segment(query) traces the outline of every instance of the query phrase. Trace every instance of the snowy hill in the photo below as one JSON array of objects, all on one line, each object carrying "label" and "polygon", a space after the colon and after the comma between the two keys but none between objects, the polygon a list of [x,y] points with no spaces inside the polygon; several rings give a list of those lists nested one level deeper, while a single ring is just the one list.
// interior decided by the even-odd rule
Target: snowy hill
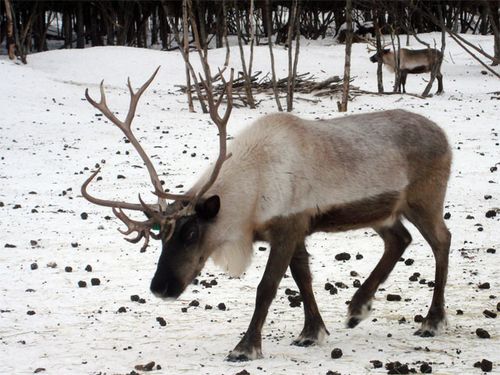
[{"label": "snowy hill", "polygon": [[[403,256],[414,261],[400,262],[376,296],[371,316],[354,330],[345,329],[346,303],[355,292],[354,279],[365,280],[383,252],[382,241],[370,229],[338,234],[314,234],[308,241],[316,297],[330,335],[323,346],[303,348],[288,345],[302,329],[303,308],[290,308],[285,289],[298,290],[290,276],[283,280],[264,327],[263,347],[264,359],[246,363],[228,363],[223,360],[246,329],[253,310],[256,288],[263,271],[269,250],[266,244],[257,244],[252,266],[241,279],[231,279],[210,263],[198,279],[206,282],[191,286],[177,301],[164,302],[153,297],[148,290],[160,249],[156,242],[141,254],[138,246],[124,241],[116,229],[122,226],[108,209],[92,205],[80,196],[80,186],[97,163],[103,166],[102,179],[91,187],[93,194],[102,198],[136,201],[137,193],[153,202],[147,173],[134,151],[115,127],[104,121],[84,99],[85,87],[97,99],[99,82],[104,78],[109,107],[123,115],[128,107],[127,75],[138,88],[159,64],[161,72],[140,101],[135,122],[136,132],[168,186],[177,191],[188,188],[217,152],[216,129],[206,114],[188,112],[185,98],[175,86],[185,84],[185,69],[180,53],[120,47],[103,47],[80,50],[61,50],[29,55],[29,65],[22,66],[0,57],[0,313],[0,374],[30,374],[42,367],[47,374],[130,373],[136,365],[154,361],[162,367],[152,373],[179,374],[234,374],[245,369],[252,374],[325,374],[329,369],[343,374],[386,373],[384,368],[375,369],[370,360],[399,361],[419,370],[421,362],[430,362],[435,374],[481,373],[473,365],[484,358],[494,362],[494,372],[500,367],[500,318],[487,318],[482,311],[498,312],[500,265],[500,213],[487,219],[486,212],[500,208],[500,121],[499,80],[488,73],[449,39],[443,70],[445,94],[425,99],[406,95],[358,96],[349,104],[349,114],[401,107],[424,115],[443,126],[453,148],[454,161],[446,203],[447,223],[453,236],[446,301],[449,326],[436,338],[415,337],[414,315],[426,313],[433,290],[426,284],[435,277],[432,251],[413,226],[409,225],[414,241]],[[344,46],[302,41],[299,73],[311,72],[321,79],[342,74]],[[353,84],[366,90],[376,91],[376,65],[370,63],[365,45],[353,45]],[[308,119],[338,117],[336,98],[324,98],[318,103],[302,100],[308,96],[297,94],[294,113]],[[234,135],[260,115],[276,111],[273,99],[265,95],[258,110],[235,108],[229,124],[229,135]],[[254,70],[269,71],[268,46],[257,47]],[[410,75],[406,87],[408,92],[422,93],[428,75]],[[276,48],[277,74],[284,78],[287,67],[287,50]],[[492,51],[492,37],[470,36],[469,40]],[[347,287],[332,295],[324,289],[325,282],[343,282]],[[213,65],[224,63],[225,50],[209,51]],[[353,255],[349,261],[336,261],[334,256],[343,251]],[[476,336],[476,328],[486,329],[492,337],[486,340]],[[401,302],[387,302],[386,294],[401,294]],[[333,348],[341,348],[344,356],[333,360],[330,355]],[[233,47],[231,61],[238,68],[238,50]],[[385,89],[390,89],[393,76],[385,72]],[[419,282],[408,281],[415,272],[420,273]],[[131,295],[137,295],[145,300],[131,301]],[[91,285],[91,279],[99,279],[100,285]],[[86,288],[79,287],[79,281],[86,281]],[[430,42],[436,35],[424,35]],[[199,307],[189,305],[195,299]]]}]

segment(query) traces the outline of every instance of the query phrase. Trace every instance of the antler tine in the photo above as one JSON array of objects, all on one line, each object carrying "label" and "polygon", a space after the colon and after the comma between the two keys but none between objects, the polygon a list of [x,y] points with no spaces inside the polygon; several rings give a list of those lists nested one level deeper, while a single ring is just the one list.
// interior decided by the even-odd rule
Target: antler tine
[{"label": "antler tine", "polygon": [[222,96],[226,91],[227,99],[227,107],[224,116],[221,118],[218,112],[218,106],[220,105],[221,99],[220,97],[216,105],[213,100],[213,96],[210,96],[209,104],[210,114],[213,121],[216,125],[219,131],[219,155],[209,179],[198,192],[194,200],[195,204],[213,184],[217,178],[221,169],[223,163],[228,159],[227,150],[227,124],[232,108],[232,87],[234,74],[234,70],[231,69],[230,79],[229,84],[222,78],[225,88],[223,91]]},{"label": "antler tine", "polygon": [[125,231],[118,229],[119,232],[125,235],[128,235],[136,231],[137,233],[136,237],[132,238],[125,238],[128,242],[135,243],[139,242],[143,238],[146,240],[140,251],[144,252],[148,245],[152,227],[156,223],[156,219],[152,218],[142,222],[130,219],[121,209],[117,209],[113,206],[113,212],[117,218],[121,220],[127,227]]},{"label": "antler tine", "polygon": [[131,96],[130,101],[129,111],[126,118],[125,124],[129,130],[133,119],[135,115],[136,108],[139,100],[142,95],[154,79],[160,68],[159,65],[156,70],[155,70],[150,78],[143,84],[139,90],[135,94],[131,85],[130,78],[127,78],[127,85],[129,89],[130,95]]},{"label": "antler tine", "polygon": [[[83,197],[92,203],[97,205],[115,208],[126,209],[140,211],[144,211],[144,207],[140,204],[136,204],[120,201],[105,200],[94,197],[88,193],[87,188],[90,183],[97,175],[100,172],[101,168],[99,168],[93,172],[91,176],[84,182],[81,188],[81,193]],[[148,208],[153,209],[152,206]]]}]

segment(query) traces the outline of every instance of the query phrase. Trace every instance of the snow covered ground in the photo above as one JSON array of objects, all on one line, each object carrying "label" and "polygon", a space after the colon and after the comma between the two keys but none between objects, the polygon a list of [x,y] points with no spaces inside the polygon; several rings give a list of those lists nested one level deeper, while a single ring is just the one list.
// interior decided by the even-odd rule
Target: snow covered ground
[{"label": "snow covered ground", "polygon": [[[163,65],[158,76],[140,102],[136,122],[138,136],[170,187],[189,186],[217,151],[216,131],[206,114],[188,112],[184,97],[175,86],[184,83],[184,66],[179,53],[118,47],[52,51],[29,56],[29,64],[24,66],[0,57],[0,374],[29,374],[40,368],[47,374],[129,374],[136,365],[156,361],[154,373],[177,374],[235,374],[245,369],[252,374],[325,374],[330,370],[344,374],[387,373],[386,368],[375,369],[371,361],[407,363],[419,372],[421,362],[430,362],[435,374],[467,374],[482,373],[473,363],[486,359],[493,361],[493,372],[500,372],[500,318],[486,318],[483,310],[497,311],[499,300],[500,213],[488,219],[485,212],[500,208],[500,171],[494,168],[500,161],[500,81],[489,73],[449,39],[443,67],[445,94],[426,99],[406,95],[358,96],[349,105],[349,114],[401,107],[430,117],[446,130],[455,155],[446,203],[447,223],[453,235],[446,303],[450,325],[436,338],[415,337],[414,315],[427,313],[433,288],[407,279],[417,271],[427,282],[434,279],[434,262],[431,250],[415,229],[409,224],[414,241],[403,257],[415,261],[410,266],[401,261],[376,296],[371,316],[354,330],[345,329],[346,303],[354,292],[354,279],[365,280],[383,252],[382,241],[371,230],[313,235],[308,241],[317,300],[330,334],[323,346],[304,348],[289,345],[302,328],[303,308],[290,308],[285,289],[297,290],[291,277],[284,278],[263,329],[263,359],[245,363],[228,363],[223,360],[246,329],[253,311],[255,292],[269,252],[266,244],[256,244],[253,264],[243,278],[231,279],[209,263],[198,279],[217,284],[191,286],[177,301],[165,302],[153,297],[148,288],[160,250],[156,242],[143,254],[138,245],[128,244],[116,230],[120,225],[108,209],[92,205],[80,196],[80,186],[97,163],[101,164],[103,180],[92,186],[95,196],[135,201],[138,192],[152,200],[147,173],[136,154],[115,127],[104,121],[84,99],[85,87],[97,98],[99,81],[104,77],[110,107],[122,114],[128,108],[127,75],[136,87],[143,83],[158,65]],[[332,75],[342,75],[344,46],[303,41],[298,73],[313,72],[320,80]],[[353,46],[353,84],[367,90],[376,91],[376,65],[369,62],[365,45]],[[294,113],[308,119],[338,117],[336,97],[313,103],[300,98],[312,98],[298,93]],[[234,109],[228,131],[232,136],[260,115],[275,111],[274,100],[264,95],[258,110]],[[256,48],[255,70],[269,71],[267,46]],[[422,93],[427,75],[408,76],[407,92]],[[278,47],[275,52],[279,77],[286,75],[287,51]],[[493,37],[469,36],[469,40],[491,52]],[[349,287],[332,296],[323,287],[326,282],[343,282]],[[210,51],[213,64],[223,63],[224,51]],[[350,261],[336,261],[334,256],[342,251],[352,254]],[[492,337],[486,340],[476,336],[476,328],[486,329]],[[385,299],[388,293],[402,295],[402,302],[390,302]],[[333,348],[341,348],[344,356],[333,360],[330,355]],[[391,88],[392,75],[385,72],[385,88]],[[231,59],[236,68],[240,61],[235,47]],[[91,286],[91,278],[99,279],[101,285]],[[131,295],[138,295],[143,301],[131,301]],[[88,283],[84,289],[78,286],[79,280]],[[440,35],[423,35],[429,41]],[[489,289],[478,288],[488,282]],[[188,305],[196,299],[198,307]]]}]

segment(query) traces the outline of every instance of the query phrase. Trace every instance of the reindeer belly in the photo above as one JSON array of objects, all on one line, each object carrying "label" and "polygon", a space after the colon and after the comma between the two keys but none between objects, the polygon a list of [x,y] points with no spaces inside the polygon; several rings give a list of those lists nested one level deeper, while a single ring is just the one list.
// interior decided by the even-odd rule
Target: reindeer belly
[{"label": "reindeer belly", "polygon": [[423,66],[417,66],[407,69],[408,73],[413,74],[419,74],[429,72],[429,67],[427,66],[421,65]]},{"label": "reindeer belly", "polygon": [[318,211],[316,215],[311,218],[310,233],[319,231],[328,232],[342,231],[360,228],[382,223],[393,218],[397,212],[397,208],[401,199],[401,192],[389,192],[344,204],[335,205],[324,211]]}]

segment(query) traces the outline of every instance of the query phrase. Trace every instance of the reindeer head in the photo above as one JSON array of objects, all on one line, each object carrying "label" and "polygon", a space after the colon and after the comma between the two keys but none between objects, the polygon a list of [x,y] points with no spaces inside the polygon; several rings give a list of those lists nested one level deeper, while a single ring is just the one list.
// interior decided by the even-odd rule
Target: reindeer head
[{"label": "reindeer head", "polygon": [[370,57],[370,61],[373,63],[380,62],[378,61],[383,62],[383,56],[389,53],[391,50],[387,48],[384,48],[380,53],[378,52],[373,55]]},{"label": "reindeer head", "polygon": [[[173,194],[165,192],[153,164],[131,130],[131,125],[139,99],[157,74],[159,67],[144,85],[135,94],[128,79],[128,86],[131,96],[129,110],[125,121],[119,120],[107,106],[102,81],[100,86],[101,98],[99,104],[91,98],[86,90],[85,95],[87,100],[122,131],[141,157],[147,168],[158,200],[158,204],[147,204],[138,196],[139,203],[106,200],[93,197],[86,190],[101,169],[96,170],[84,183],[81,190],[83,197],[95,204],[112,208],[114,215],[127,226],[127,230],[119,232],[125,235],[138,232],[135,238],[126,238],[128,242],[136,243],[145,238],[141,251],[145,251],[151,238],[162,241],[162,250],[155,275],[151,283],[151,290],[157,297],[178,297],[202,269],[212,250],[209,246],[203,246],[206,231],[216,219],[221,205],[219,196],[213,195],[207,198],[203,196],[216,180],[222,165],[228,157],[226,143],[227,134],[226,127],[232,108],[232,94],[233,71],[228,85],[220,73],[224,85],[222,93],[216,102],[213,97],[210,81],[202,81],[205,89],[211,117],[219,132],[219,156],[206,183],[197,191],[186,194]],[[148,220],[140,221],[131,219],[123,210],[143,211]],[[227,108],[223,117],[219,117],[219,107],[227,91]],[[174,201],[167,204],[167,200]]]}]

